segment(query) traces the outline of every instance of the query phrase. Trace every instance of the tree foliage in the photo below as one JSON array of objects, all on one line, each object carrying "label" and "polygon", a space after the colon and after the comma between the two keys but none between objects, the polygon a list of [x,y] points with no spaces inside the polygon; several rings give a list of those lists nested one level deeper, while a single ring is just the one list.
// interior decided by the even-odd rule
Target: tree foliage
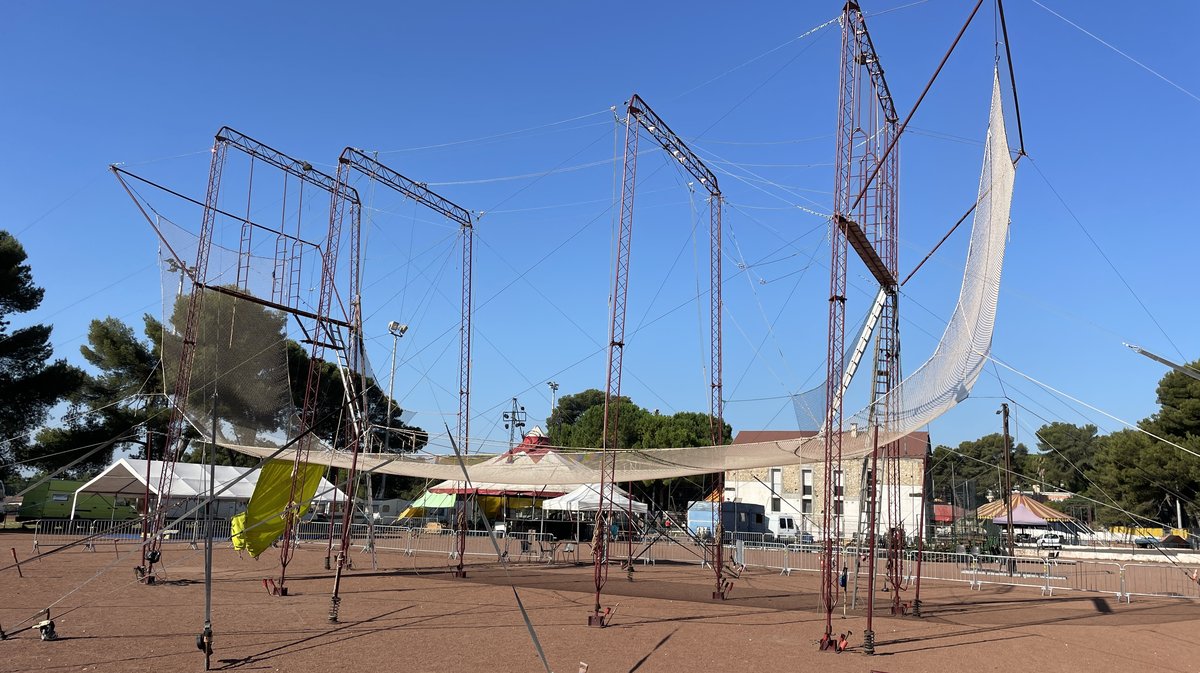
[{"label": "tree foliage", "polygon": [[[619,401],[618,446],[625,449],[695,447],[712,445],[709,415],[697,412],[681,412],[668,416],[649,411],[635,404],[627,397],[621,397]],[[596,448],[601,447],[604,421],[604,393],[596,389],[589,389],[576,394],[563,396],[549,418],[551,441],[558,446]],[[727,442],[731,439],[731,428],[727,422],[723,431]]]},{"label": "tree foliage", "polygon": [[50,343],[51,325],[37,324],[11,330],[12,316],[34,310],[42,303],[44,291],[35,285],[24,247],[8,231],[0,231],[0,477],[10,472],[13,459],[23,461],[34,458],[28,434],[43,424],[53,406],[76,390],[83,380],[83,373],[62,359],[50,361],[54,351]]},{"label": "tree foliage", "polygon": [[[1174,525],[1180,512],[1186,525],[1194,528],[1200,517],[1200,459],[1193,454],[1200,454],[1200,381],[1175,370],[1162,377],[1156,389],[1159,410],[1135,427],[1099,436],[1096,426],[1051,422],[1038,429],[1037,453],[1029,454],[1018,444],[1015,459],[1016,483],[1019,487],[1069,491],[1074,495],[1059,506],[1072,515],[1086,514],[1102,525],[1153,526]],[[961,444],[955,451],[941,445],[935,449],[932,467],[937,497],[948,497],[952,480],[960,485],[954,492],[961,503],[968,484],[976,488],[973,505],[981,504],[989,490],[998,495],[1000,436],[994,434]],[[1199,360],[1189,366],[1200,370]]]},{"label": "tree foliage", "polygon": [[[110,462],[115,451],[128,451],[138,457],[161,458],[168,413],[156,340],[148,343],[139,340],[131,327],[113,317],[90,322],[86,345],[80,346],[81,355],[96,373],[85,375],[79,388],[70,396],[71,412],[63,426],[43,429],[37,434],[37,466],[50,470],[66,465],[97,447],[98,451],[71,469],[72,476],[80,477]],[[161,334],[161,323],[147,315],[144,319],[146,333]]]},{"label": "tree foliage", "polygon": [[1098,447],[1097,427],[1093,425],[1078,426],[1063,422],[1055,422],[1042,426],[1037,432],[1037,446],[1041,454],[1032,475],[1047,488],[1057,487],[1072,493],[1081,493],[1088,487],[1087,472],[1093,468],[1095,454]]},{"label": "tree foliage", "polygon": [[[931,466],[934,482],[940,489],[956,489],[958,503],[969,508],[975,507],[989,500],[987,496],[998,497],[1003,493],[1003,437],[1001,433],[993,433],[974,440],[961,442],[955,450],[940,444],[933,450]],[[1014,444],[1010,435],[1009,446],[1013,452],[1012,463],[1014,472],[1013,487],[1018,488],[1029,485],[1019,476],[1027,473],[1025,467],[1029,460],[1028,448],[1023,444]]]},{"label": "tree foliage", "polygon": [[[1192,436],[1200,436],[1200,381],[1181,372],[1173,371],[1164,376],[1157,387],[1156,394],[1160,410],[1146,422],[1161,434],[1181,438]],[[1200,359],[1187,365],[1192,369],[1200,372]]]},{"label": "tree foliage", "polygon": [[[1175,499],[1193,523],[1200,514],[1195,498],[1200,491],[1200,460],[1137,430],[1128,429],[1113,433],[1101,439],[1090,476],[1094,484],[1088,491],[1088,495],[1103,504],[1116,503],[1116,507],[1098,507],[1097,519],[1104,524],[1139,525],[1176,522]],[[1176,437],[1172,440],[1200,454],[1200,437],[1193,435],[1188,438]]]},{"label": "tree foliage", "polygon": [[[38,468],[55,470],[100,445],[102,449],[70,471],[78,477],[110,462],[115,450],[127,451],[138,457],[162,458],[165,433],[171,410],[164,392],[173,389],[189,295],[179,296],[169,319],[172,331],[150,316],[144,316],[144,341],[130,327],[114,317],[92,321],[82,355],[95,373],[81,374],[82,382],[69,396],[72,412],[64,426],[43,429],[27,451]],[[218,416],[230,422],[242,443],[253,443],[253,434],[293,427],[305,395],[309,358],[306,347],[286,337],[286,323],[276,311],[210,291],[205,295],[200,316],[200,332],[192,371],[194,375],[189,404],[207,405],[214,388],[217,392]],[[391,439],[385,437],[388,420],[388,398],[372,379],[365,380],[374,451],[387,444],[393,452],[418,451],[428,440],[425,431],[402,422],[399,404],[391,404]],[[347,444],[342,424],[344,396],[340,369],[333,363],[322,361],[316,408],[317,437],[342,448]],[[259,459],[227,450],[216,451],[217,463],[253,467]],[[206,453],[195,441],[199,434],[188,429],[185,438],[193,443],[180,459],[197,463]],[[278,348],[264,349],[262,344],[275,344]]]},{"label": "tree foliage", "polygon": [[[630,449],[695,447],[712,445],[708,413],[680,412],[667,416],[636,406],[627,396],[619,399],[618,443],[620,447]],[[589,389],[578,393],[561,397],[548,422],[552,442],[556,445],[568,447],[596,448],[601,446],[604,416],[604,393],[596,389]],[[652,501],[661,509],[680,510],[690,501],[701,499],[712,489],[703,478],[683,478],[639,482],[634,488],[634,497]],[[727,443],[732,437],[732,428],[726,422],[723,434]]]}]

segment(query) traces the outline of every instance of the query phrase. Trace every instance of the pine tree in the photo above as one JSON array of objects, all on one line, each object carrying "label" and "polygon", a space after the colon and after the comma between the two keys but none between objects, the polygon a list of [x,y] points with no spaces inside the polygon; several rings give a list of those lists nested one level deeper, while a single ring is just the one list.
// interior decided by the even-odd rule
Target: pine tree
[{"label": "pine tree", "polygon": [[62,359],[51,361],[53,350],[50,343],[51,325],[38,324],[12,329],[12,316],[34,310],[41,304],[45,290],[35,285],[24,248],[9,232],[0,230],[0,477],[13,471],[13,460],[27,457],[31,446],[30,433],[42,425],[54,405],[79,388],[83,380],[83,373]]}]

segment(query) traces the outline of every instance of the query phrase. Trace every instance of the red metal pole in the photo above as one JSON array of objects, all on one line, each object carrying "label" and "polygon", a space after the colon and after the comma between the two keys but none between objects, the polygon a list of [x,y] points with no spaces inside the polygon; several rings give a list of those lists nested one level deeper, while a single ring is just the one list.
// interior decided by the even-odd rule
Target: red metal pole
[{"label": "red metal pole", "polygon": [[604,615],[601,611],[601,594],[608,575],[608,527],[612,522],[616,454],[619,444],[618,426],[629,266],[636,174],[636,163],[639,132],[631,112],[627,112],[625,123],[625,143],[619,232],[614,279],[602,437],[602,459],[599,506],[596,517],[596,527],[593,537],[593,557],[595,593],[594,609],[588,623],[592,626],[604,626]]},{"label": "red metal pole", "polygon": [[[458,427],[458,441],[464,455],[469,451],[470,393],[471,369],[471,328],[473,281],[473,226],[464,223],[461,228],[463,238],[462,245],[462,274],[460,332],[460,361]],[[457,542],[458,561],[455,576],[461,578],[465,577],[464,560],[467,542],[468,515],[467,508],[471,505],[464,492]]]},{"label": "red metal pole", "polygon": [[835,506],[838,501],[835,471],[840,465],[842,444],[842,385],[845,367],[844,354],[844,330],[846,291],[847,238],[836,222],[838,216],[848,212],[848,193],[851,188],[851,168],[854,149],[853,137],[857,96],[852,14],[857,7],[849,3],[843,8],[841,68],[839,75],[839,104],[837,146],[835,161],[834,215],[831,225],[831,248],[829,314],[827,338],[826,405],[824,428],[823,512],[822,517],[823,549],[821,565],[821,603],[825,613],[824,631],[820,644],[821,649],[829,649],[832,642],[832,617],[837,595],[837,573],[834,567],[834,546],[840,544],[840,516],[835,514]]},{"label": "red metal pole", "polygon": [[912,614],[916,617],[921,617],[921,599],[920,595],[923,554],[923,545],[927,530],[926,507],[926,490],[928,483],[928,454],[925,450],[922,460],[922,482],[920,503],[920,508],[917,514],[918,520],[917,525],[918,535],[914,599],[912,603]]},{"label": "red metal pole", "polygon": [[874,605],[876,556],[877,548],[877,524],[876,517],[878,482],[879,427],[877,423],[873,428],[873,448],[871,458],[870,483],[868,523],[869,546],[867,563],[868,575],[868,597],[863,646],[865,654],[874,654],[874,640],[873,621]]},{"label": "red metal pole", "polygon": [[[710,196],[710,424],[710,432],[713,445],[718,446],[724,444],[722,361],[722,313],[723,309],[722,294],[722,197],[719,192]],[[716,496],[716,512],[714,530],[713,563],[716,585],[712,598],[722,600],[727,597],[727,584],[723,575],[723,506],[725,486],[725,472],[719,472],[716,476],[714,489]]]}]

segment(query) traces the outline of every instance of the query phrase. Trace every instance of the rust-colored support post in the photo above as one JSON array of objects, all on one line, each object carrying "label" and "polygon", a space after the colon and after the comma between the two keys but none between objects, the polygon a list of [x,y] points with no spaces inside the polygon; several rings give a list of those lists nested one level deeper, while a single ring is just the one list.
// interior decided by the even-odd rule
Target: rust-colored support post
[{"label": "rust-colored support post", "polygon": [[192,274],[192,292],[189,298],[188,309],[183,335],[179,367],[172,396],[174,403],[164,442],[163,466],[159,476],[158,496],[145,553],[145,576],[153,576],[153,566],[161,559],[162,529],[164,528],[175,468],[184,434],[189,427],[186,416],[203,294],[203,286],[206,280],[221,179],[227,152],[226,142],[219,131],[213,145],[205,204],[197,247],[197,255]]},{"label": "rust-colored support post", "polygon": [[595,594],[593,613],[588,620],[589,626],[605,626],[605,615],[602,611],[601,595],[608,573],[608,549],[614,497],[616,452],[619,447],[618,425],[629,267],[636,175],[636,163],[639,131],[631,108],[625,118],[625,142],[619,229],[613,287],[602,437],[600,495],[593,537],[593,563]]},{"label": "rust-colored support post", "polygon": [[840,516],[835,514],[837,480],[834,474],[841,462],[842,438],[842,383],[845,371],[844,334],[848,242],[845,232],[837,224],[839,217],[849,213],[848,201],[854,150],[853,140],[857,95],[853,13],[857,11],[857,5],[848,2],[843,10],[842,27],[842,50],[839,87],[838,132],[836,139],[834,206],[830,229],[831,245],[829,312],[827,331],[826,408],[824,427],[823,511],[822,515],[821,602],[825,619],[820,648],[827,651],[833,645],[832,618],[838,590],[834,554],[834,546],[840,544]]},{"label": "rust-colored support post", "polygon": [[[473,285],[473,227],[469,219],[461,224],[462,242],[462,277],[461,292],[459,386],[458,431],[458,442],[465,456],[469,449],[470,395],[471,371],[471,353]],[[464,560],[467,543],[467,531],[469,518],[467,510],[472,501],[464,499],[457,540],[458,562],[455,577],[465,578]]]},{"label": "rust-colored support post", "polygon": [[[723,197],[718,191],[709,197],[710,225],[710,431],[712,444],[716,447],[725,443],[723,414],[722,349],[722,209]],[[723,507],[725,487],[725,472],[719,472],[716,476],[714,488],[715,498],[713,565],[716,585],[713,595],[713,599],[724,600],[727,596],[727,584],[724,577],[723,538]]]},{"label": "rust-colored support post", "polygon": [[879,425],[875,424],[873,428],[873,445],[871,457],[871,467],[868,487],[869,493],[868,534],[869,538],[867,567],[868,571],[867,591],[868,595],[866,618],[866,625],[863,637],[863,650],[865,654],[874,654],[875,634],[873,628],[873,617],[874,611],[873,598],[875,591],[875,577],[877,545],[877,525],[876,514],[877,510],[879,438]]},{"label": "rust-colored support post", "polygon": [[[912,616],[921,618],[921,579],[924,544],[924,540],[928,531],[928,519],[926,515],[927,499],[927,494],[929,483],[928,451],[926,449],[922,458],[922,482],[920,504],[920,508],[917,514],[918,519],[917,526],[918,533],[915,586],[914,591],[914,598],[912,604]],[[954,512],[952,505],[951,512],[953,518]]]}]

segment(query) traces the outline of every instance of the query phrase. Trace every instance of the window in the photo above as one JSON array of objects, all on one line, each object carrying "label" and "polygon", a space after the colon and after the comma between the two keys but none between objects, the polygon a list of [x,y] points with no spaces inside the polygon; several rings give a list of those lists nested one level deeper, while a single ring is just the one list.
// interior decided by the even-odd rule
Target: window
[{"label": "window", "polygon": [[813,496],[813,471],[810,469],[804,469],[802,472],[802,495],[808,497]]},{"label": "window", "polygon": [[763,515],[758,513],[755,513],[755,523],[760,526],[763,522]]},{"label": "window", "polygon": [[770,507],[772,512],[781,512],[781,501],[780,493],[783,489],[782,484],[782,468],[770,468],[770,484],[771,494]]},{"label": "window", "polygon": [[843,512],[843,502],[840,498],[834,501],[834,508],[833,512],[835,516],[842,516]]},{"label": "window", "polygon": [[791,530],[795,528],[793,519],[789,517],[782,517],[780,520],[780,530]]},{"label": "window", "polygon": [[843,497],[844,475],[842,470],[834,470],[834,497],[839,498]]},{"label": "window", "polygon": [[809,514],[813,513],[813,502],[811,498],[807,498],[802,501],[802,505],[801,510],[803,514]]},{"label": "window", "polygon": [[781,512],[781,498],[772,496],[771,501],[771,512]]}]

